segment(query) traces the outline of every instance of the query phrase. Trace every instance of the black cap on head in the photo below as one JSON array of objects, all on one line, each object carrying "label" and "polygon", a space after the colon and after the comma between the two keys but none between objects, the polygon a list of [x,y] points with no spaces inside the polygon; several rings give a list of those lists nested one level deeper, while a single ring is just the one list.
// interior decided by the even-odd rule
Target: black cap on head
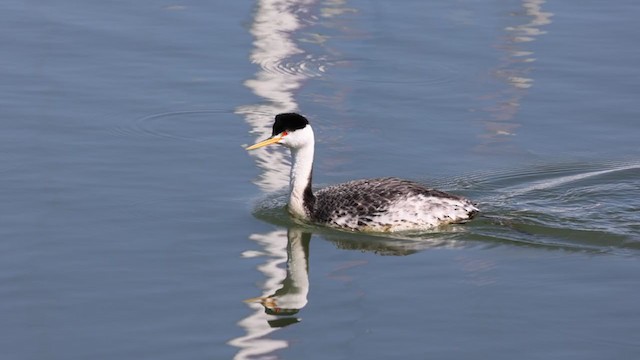
[{"label": "black cap on head", "polygon": [[308,125],[309,121],[303,116],[299,114],[295,113],[282,113],[275,116],[275,121],[273,125],[272,132],[272,136],[282,133],[284,131],[292,131],[301,129]]}]

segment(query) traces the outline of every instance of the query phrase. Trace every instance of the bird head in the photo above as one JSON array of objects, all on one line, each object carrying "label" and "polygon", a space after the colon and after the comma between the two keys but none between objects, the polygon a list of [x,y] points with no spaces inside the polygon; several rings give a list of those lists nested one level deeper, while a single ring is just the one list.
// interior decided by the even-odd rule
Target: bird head
[{"label": "bird head", "polygon": [[313,132],[308,120],[302,115],[295,113],[284,113],[276,115],[272,130],[272,136],[267,139],[246,148],[246,150],[252,150],[273,144],[280,144],[292,149],[299,149],[309,144],[313,144]]}]

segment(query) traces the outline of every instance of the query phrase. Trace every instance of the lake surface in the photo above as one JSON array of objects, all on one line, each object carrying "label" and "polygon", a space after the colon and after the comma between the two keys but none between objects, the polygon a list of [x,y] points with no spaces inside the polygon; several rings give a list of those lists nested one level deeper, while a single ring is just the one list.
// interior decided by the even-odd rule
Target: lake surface
[{"label": "lake surface", "polygon": [[[6,0],[0,12],[0,138],[0,352],[3,359],[518,359],[634,359],[640,356],[640,49],[640,4],[636,1],[423,1],[305,0],[117,2],[82,1],[40,2]],[[298,110],[309,117],[317,134],[314,179],[318,187],[362,177],[395,176],[413,179],[475,200],[483,214],[472,222],[420,234],[366,235],[297,224],[283,211],[288,183],[288,153],[278,146],[247,153],[242,146],[269,136],[274,114]]]}]

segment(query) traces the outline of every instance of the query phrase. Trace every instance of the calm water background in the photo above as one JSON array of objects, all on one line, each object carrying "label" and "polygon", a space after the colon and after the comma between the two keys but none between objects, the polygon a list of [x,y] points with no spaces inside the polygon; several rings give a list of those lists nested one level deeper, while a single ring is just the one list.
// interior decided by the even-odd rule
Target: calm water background
[{"label": "calm water background", "polygon": [[[5,0],[0,7],[0,235],[0,354],[3,359],[425,359],[491,358],[496,359],[631,359],[640,357],[640,46],[640,4],[636,1],[421,1],[309,0],[110,2],[68,0],[56,2]],[[288,158],[282,148],[246,153],[241,146],[268,135],[274,113],[297,110],[309,115],[318,136],[315,178],[319,186],[362,177],[392,175],[415,179],[477,200],[484,216],[469,224],[426,234],[393,237],[357,235],[293,224],[282,209],[288,177]],[[243,303],[244,299],[271,296],[270,300]],[[276,302],[280,316],[264,312]]]}]

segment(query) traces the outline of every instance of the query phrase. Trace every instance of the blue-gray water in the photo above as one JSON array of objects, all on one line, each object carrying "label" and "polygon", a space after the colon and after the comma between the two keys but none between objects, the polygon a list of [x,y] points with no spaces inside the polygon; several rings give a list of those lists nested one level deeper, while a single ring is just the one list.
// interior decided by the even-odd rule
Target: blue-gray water
[{"label": "blue-gray water", "polygon": [[[423,1],[307,0],[112,2],[70,0],[54,2],[5,0],[0,7],[0,351],[1,359],[478,359],[632,359],[640,357],[640,57],[640,4],[636,1]],[[288,156],[282,147],[247,153],[242,146],[267,136],[275,113],[296,110],[310,117],[318,138],[314,176],[318,186],[359,178],[391,175],[414,179],[474,199],[484,213],[473,222],[430,233],[391,237],[355,234],[295,224],[282,209],[288,178]]]}]

